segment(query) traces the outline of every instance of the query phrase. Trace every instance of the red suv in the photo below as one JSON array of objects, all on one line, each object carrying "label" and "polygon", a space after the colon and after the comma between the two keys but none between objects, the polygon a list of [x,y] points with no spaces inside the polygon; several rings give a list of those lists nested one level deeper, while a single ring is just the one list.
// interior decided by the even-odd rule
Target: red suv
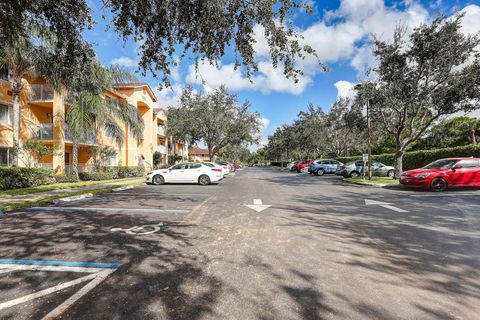
[{"label": "red suv", "polygon": [[480,158],[475,158],[451,158],[438,160],[420,169],[410,170],[403,173],[400,178],[400,183],[405,186],[417,188],[426,188],[437,192],[444,191],[448,188],[461,187],[480,187]]},{"label": "red suv", "polygon": [[313,161],[309,160],[300,160],[302,161],[298,161],[294,166],[293,169],[297,171],[298,173],[302,172],[302,168],[303,170],[303,171],[307,172],[309,166],[312,165]]}]

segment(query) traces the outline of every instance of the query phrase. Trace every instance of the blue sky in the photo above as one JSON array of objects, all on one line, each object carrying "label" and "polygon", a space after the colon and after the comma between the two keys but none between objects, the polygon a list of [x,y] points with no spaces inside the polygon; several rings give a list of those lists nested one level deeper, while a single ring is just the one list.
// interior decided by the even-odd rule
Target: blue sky
[{"label": "blue sky", "polygon": [[[232,92],[237,93],[240,101],[247,99],[251,102],[252,109],[261,113],[265,127],[262,133],[262,141],[280,125],[292,122],[300,110],[304,110],[309,103],[321,106],[326,112],[339,96],[348,96],[354,83],[364,78],[366,68],[375,64],[371,51],[370,35],[374,34],[384,39],[390,39],[396,25],[401,24],[410,29],[422,23],[430,20],[438,14],[451,15],[460,10],[466,14],[463,24],[463,32],[468,33],[480,32],[480,2],[464,0],[401,1],[365,0],[323,0],[310,1],[314,9],[312,16],[302,13],[296,15],[294,23],[308,44],[312,45],[323,62],[330,68],[330,72],[324,73],[312,58],[299,63],[305,73],[297,85],[283,77],[282,69],[274,70],[271,66],[266,45],[260,28],[255,29],[257,42],[255,47],[261,72],[253,76],[253,84],[245,78],[243,70],[233,70],[232,56],[227,54],[220,62],[219,69],[207,63],[201,64],[196,74],[190,59],[182,61],[172,80],[172,89],[156,90],[156,94],[159,99],[158,106],[165,108],[176,103],[176,99],[184,86],[190,84],[200,90],[211,90],[224,83]],[[138,46],[133,40],[124,41],[111,30],[107,30],[108,22],[100,17],[107,12],[102,11],[100,1],[90,0],[97,24],[93,30],[86,32],[87,39],[93,43],[98,57],[103,64],[119,63],[132,70],[136,70]],[[154,89],[158,88],[159,80],[149,74],[139,78],[148,82]]]}]

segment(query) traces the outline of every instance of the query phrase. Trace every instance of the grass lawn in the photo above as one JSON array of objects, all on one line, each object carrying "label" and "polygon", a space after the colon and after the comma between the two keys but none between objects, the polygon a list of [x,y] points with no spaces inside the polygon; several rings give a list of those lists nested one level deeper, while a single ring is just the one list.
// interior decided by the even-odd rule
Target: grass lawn
[{"label": "grass lawn", "polygon": [[12,196],[24,195],[42,192],[44,192],[64,189],[96,185],[108,183],[112,183],[125,181],[142,179],[144,177],[132,177],[130,178],[116,179],[97,181],[83,181],[71,183],[59,183],[47,185],[43,185],[34,187],[14,189],[8,190],[0,191],[0,198],[4,198]]},{"label": "grass lawn", "polygon": [[[58,195],[52,196],[47,196],[39,199],[33,200],[29,200],[21,201],[10,203],[4,205],[0,205],[0,209],[6,211],[23,208],[35,206],[39,206],[51,203],[52,202],[61,198],[79,195],[90,193],[97,194],[110,191],[113,189],[129,185],[134,186],[144,184],[142,183],[134,183],[130,184],[126,184],[110,185],[106,187],[99,188],[79,191],[66,192]],[[121,180],[117,179],[116,181]]]},{"label": "grass lawn", "polygon": [[399,184],[399,180],[394,179],[386,177],[372,177],[371,181],[366,178],[364,180],[363,177],[359,177],[355,178],[345,178],[345,181],[357,184],[368,185],[374,185],[378,186],[389,185],[397,185]]}]

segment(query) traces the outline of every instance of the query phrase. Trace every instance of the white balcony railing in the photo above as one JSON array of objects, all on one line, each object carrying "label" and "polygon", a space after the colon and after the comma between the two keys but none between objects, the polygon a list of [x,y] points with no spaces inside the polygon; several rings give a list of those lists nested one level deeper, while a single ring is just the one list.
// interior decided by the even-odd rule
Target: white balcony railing
[{"label": "white balcony railing", "polygon": [[164,136],[166,136],[166,131],[165,126],[163,126],[159,125],[158,127],[157,125],[157,134]]},{"label": "white balcony railing", "polygon": [[[78,172],[91,172],[95,171],[95,169],[94,165],[86,164],[78,164]],[[73,174],[74,170],[73,169],[73,164],[65,164],[65,173],[68,174]]]},{"label": "white balcony railing", "polygon": [[33,101],[48,101],[53,100],[54,96],[54,92],[52,87],[50,85],[46,84],[31,84],[30,87],[30,100]]},{"label": "white balcony railing", "polygon": [[159,152],[163,155],[167,154],[167,148],[164,146],[160,146],[162,145],[158,146],[157,145],[157,150],[155,150]]},{"label": "white balcony railing", "polygon": [[33,126],[32,126],[31,130],[32,134],[32,138],[40,140],[53,140],[53,124],[51,123],[42,123],[44,124],[40,124]]},{"label": "white balcony railing", "polygon": [[37,163],[36,162],[35,167],[46,168],[51,168],[49,169],[53,168],[53,163]]}]

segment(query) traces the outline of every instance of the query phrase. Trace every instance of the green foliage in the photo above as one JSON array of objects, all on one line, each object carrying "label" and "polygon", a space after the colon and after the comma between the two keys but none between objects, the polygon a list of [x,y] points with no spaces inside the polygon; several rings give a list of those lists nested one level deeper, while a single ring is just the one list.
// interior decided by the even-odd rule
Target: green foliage
[{"label": "green foliage", "polygon": [[80,179],[84,181],[92,181],[109,180],[113,178],[112,173],[108,172],[81,172],[78,174]]},{"label": "green foliage", "polygon": [[397,177],[402,170],[402,156],[409,146],[420,138],[436,119],[462,111],[471,111],[479,108],[480,88],[480,56],[477,49],[480,44],[480,37],[466,35],[461,31],[463,14],[450,19],[442,15],[428,24],[422,24],[407,36],[404,28],[397,28],[392,42],[375,39],[374,55],[379,64],[374,70],[377,75],[375,81],[362,84],[358,91],[359,99],[369,102],[372,118],[380,120],[383,129],[395,139],[396,158],[395,163]]},{"label": "green foliage", "polygon": [[271,167],[272,166],[281,167],[286,167],[288,163],[288,161],[281,162],[277,161],[274,161],[270,162]]},{"label": "green foliage", "polygon": [[[480,157],[480,145],[468,145],[466,146],[427,150],[421,150],[409,152],[406,152],[403,159],[404,165],[404,170],[409,170],[422,167],[438,159],[454,157]],[[395,161],[395,154],[381,154],[379,155],[372,155],[372,159],[387,165],[394,165]],[[363,156],[359,156],[343,157],[335,158],[344,163],[356,160],[361,160]]]},{"label": "green foliage", "polygon": [[156,151],[153,154],[153,165],[154,167],[158,167],[161,163],[162,159],[162,154],[160,152]]},{"label": "green foliage", "polygon": [[32,139],[25,141],[21,148],[24,152],[23,160],[27,167],[32,167],[36,163],[42,163],[45,156],[53,156],[58,149],[53,145],[47,145],[41,141]]},{"label": "green foliage", "polygon": [[55,183],[52,169],[38,168],[8,167],[0,167],[0,189],[3,190],[7,189],[24,188],[42,185]]},{"label": "green foliage", "polygon": [[79,180],[79,178],[78,177],[74,175],[61,174],[59,175],[55,175],[54,178],[56,183],[65,183],[78,182]]},{"label": "green foliage", "polygon": [[97,171],[99,171],[101,167],[105,167],[109,159],[116,156],[117,155],[117,151],[113,147],[107,146],[93,146],[95,147],[91,147],[88,151],[88,154],[92,157],[93,163]]},{"label": "green foliage", "polygon": [[167,163],[168,161],[168,167],[173,165],[179,161],[181,161],[182,157],[181,156],[169,155],[167,161],[168,159]]},{"label": "green foliage", "polygon": [[426,135],[420,138],[414,146],[417,149],[443,148],[449,147],[462,146],[472,144],[476,144],[480,142],[480,119],[464,116],[462,116],[444,120],[434,125],[431,129],[427,130]]},{"label": "green foliage", "polygon": [[219,157],[224,160],[226,161],[243,163],[248,162],[251,153],[248,149],[248,148],[242,145],[228,145],[224,147],[219,151]]},{"label": "green foliage", "polygon": [[203,141],[207,144],[210,153],[209,155],[212,159],[223,148],[228,145],[238,145],[256,142],[261,125],[260,120],[260,115],[256,112],[249,112],[250,105],[248,101],[244,102],[243,105],[238,105],[236,95],[227,92],[226,88],[223,86],[218,89],[208,94],[195,94],[192,87],[188,87],[182,92],[179,108],[168,108],[168,132],[178,141],[188,141],[192,144]]},{"label": "green foliage", "polygon": [[145,170],[143,166],[130,167],[122,166],[121,167],[117,167],[117,174],[116,178],[138,177],[140,177],[144,176],[145,172]]}]

